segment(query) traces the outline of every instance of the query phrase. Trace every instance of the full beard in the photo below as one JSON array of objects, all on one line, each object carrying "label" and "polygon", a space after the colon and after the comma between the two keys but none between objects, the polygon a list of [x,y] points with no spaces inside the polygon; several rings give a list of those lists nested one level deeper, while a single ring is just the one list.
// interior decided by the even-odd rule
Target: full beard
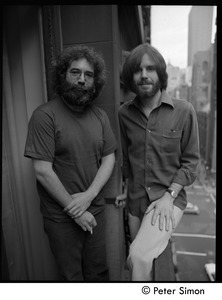
[{"label": "full beard", "polygon": [[70,109],[75,110],[83,110],[87,107],[94,101],[95,97],[94,98],[95,91],[95,87],[93,86],[90,88],[82,87],[77,85],[73,86],[72,87],[69,83],[65,82],[62,86],[62,90],[60,94],[62,97],[63,101],[67,104]]},{"label": "full beard", "polygon": [[138,83],[136,86],[135,84],[135,92],[138,96],[142,98],[147,98],[145,97],[149,98],[154,96],[160,89],[160,82],[159,79],[156,83],[152,83],[152,88],[149,90],[144,90],[144,92],[141,88],[140,90]]}]

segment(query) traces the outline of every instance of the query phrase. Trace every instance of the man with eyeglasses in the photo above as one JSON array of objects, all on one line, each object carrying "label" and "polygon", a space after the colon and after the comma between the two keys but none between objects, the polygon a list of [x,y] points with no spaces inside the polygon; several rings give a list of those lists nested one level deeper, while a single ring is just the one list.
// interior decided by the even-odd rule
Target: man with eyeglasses
[{"label": "man with eyeglasses", "polygon": [[106,259],[105,236],[105,201],[101,191],[111,175],[115,162],[115,151],[117,147],[117,143],[113,133],[106,112],[94,105],[94,100],[100,93],[105,83],[105,64],[102,56],[93,49],[82,45],[66,48],[60,55],[54,67],[55,80],[54,85],[55,95],[53,99],[37,108],[30,119],[24,155],[32,159],[37,182],[37,190],[39,194],[44,223],[44,229],[48,236],[51,249],[55,257],[62,281],[109,281]]}]

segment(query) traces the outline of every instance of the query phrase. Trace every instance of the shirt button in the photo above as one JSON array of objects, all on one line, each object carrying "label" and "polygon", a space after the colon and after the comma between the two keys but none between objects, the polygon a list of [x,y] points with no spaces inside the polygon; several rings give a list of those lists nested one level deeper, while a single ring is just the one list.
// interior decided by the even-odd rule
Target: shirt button
[{"label": "shirt button", "polygon": [[151,187],[146,188],[149,190],[151,190]]},{"label": "shirt button", "polygon": [[147,131],[150,133],[151,133],[151,130],[148,129]]}]

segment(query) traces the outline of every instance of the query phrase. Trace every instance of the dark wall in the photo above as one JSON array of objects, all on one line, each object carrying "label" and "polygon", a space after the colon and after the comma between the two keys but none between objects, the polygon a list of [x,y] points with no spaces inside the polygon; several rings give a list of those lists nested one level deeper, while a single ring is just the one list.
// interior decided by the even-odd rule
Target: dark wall
[{"label": "dark wall", "polygon": [[119,4],[118,9],[119,28],[121,49],[123,50],[130,51],[135,47],[139,45],[142,42],[139,27],[139,23],[137,10],[137,6],[135,5],[120,5]]},{"label": "dark wall", "polygon": [[2,229],[1,231],[1,281],[6,282],[4,281],[9,281],[10,279],[9,275],[8,262],[6,253],[5,244],[3,233]]},{"label": "dark wall", "polygon": [[66,46],[68,44],[79,43],[85,43],[106,42],[112,40],[112,21],[111,6],[109,5],[61,5],[61,10],[62,28],[63,42]]}]

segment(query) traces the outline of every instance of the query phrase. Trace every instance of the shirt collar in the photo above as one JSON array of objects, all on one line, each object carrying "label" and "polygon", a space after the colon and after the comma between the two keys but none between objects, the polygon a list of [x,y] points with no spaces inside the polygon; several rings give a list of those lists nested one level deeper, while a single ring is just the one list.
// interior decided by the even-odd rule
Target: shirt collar
[{"label": "shirt collar", "polygon": [[165,103],[173,107],[174,109],[174,105],[173,102],[171,98],[166,91],[167,90],[162,90],[161,95],[161,104],[164,103]]},{"label": "shirt collar", "polygon": [[[167,93],[166,90],[162,90],[160,98],[160,102],[161,104],[164,103],[169,105],[173,107],[174,109],[174,105],[173,102],[171,98]],[[139,100],[137,96],[134,99],[133,98],[129,104],[130,105],[135,105],[136,107],[140,107],[139,104]]]}]

